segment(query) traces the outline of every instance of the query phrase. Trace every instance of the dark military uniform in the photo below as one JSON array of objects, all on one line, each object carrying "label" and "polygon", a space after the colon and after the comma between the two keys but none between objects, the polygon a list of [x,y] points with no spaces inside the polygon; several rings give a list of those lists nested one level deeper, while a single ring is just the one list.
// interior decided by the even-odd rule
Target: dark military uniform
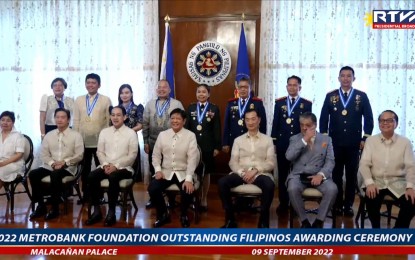
[{"label": "dark military uniform", "polygon": [[[274,113],[271,136],[277,149],[278,175],[278,189],[279,193],[280,209],[284,210],[288,209],[288,205],[289,199],[286,185],[285,184],[290,168],[290,161],[287,160],[285,154],[287,149],[288,149],[290,137],[301,132],[299,120],[299,116],[305,112],[312,112],[312,102],[306,99],[300,97],[290,116],[288,116],[287,96],[284,96],[275,100]],[[291,100],[288,101],[291,105]]]},{"label": "dark military uniform", "polygon": [[[360,141],[365,141],[367,137],[371,135],[374,126],[372,109],[368,97],[364,92],[351,88],[349,92],[350,100],[346,108],[344,108],[340,95],[343,95],[342,90],[336,89],[327,94],[321,111],[320,122],[320,133],[327,133],[332,137],[335,160],[335,166],[332,176],[338,188],[338,194],[336,202],[337,209],[341,209],[344,205],[345,215],[347,211],[353,214],[351,209],[354,201],[355,193],[355,187],[357,180],[357,173],[359,158]],[[344,167],[346,174],[346,184],[345,197],[343,202],[343,177]],[[362,133],[362,115],[364,118],[364,126],[363,124],[364,136]],[[343,98],[345,102],[348,100]]]},{"label": "dark military uniform", "polygon": [[[229,100],[226,108],[225,115],[224,127],[223,140],[223,146],[228,146],[232,147],[234,139],[247,132],[247,129],[244,122],[241,124],[239,124],[239,120],[244,120],[244,114],[240,118],[238,103],[238,98],[234,98]],[[251,97],[245,102],[248,102],[245,112],[251,109],[255,109],[261,118],[260,126],[259,129],[261,133],[266,134],[266,115],[262,100],[256,97]]]},{"label": "dark military uniform", "polygon": [[[214,149],[221,150],[221,137],[220,133],[221,129],[220,114],[218,106],[214,104],[210,103],[203,110],[207,110],[204,116],[201,124],[199,124],[197,116],[197,103],[193,103],[189,105],[187,111],[187,115],[186,128],[195,133],[199,147],[201,148],[202,153],[202,157],[205,164],[205,172],[210,173],[214,171],[214,160],[213,153]],[[198,129],[198,125],[202,127]]]}]

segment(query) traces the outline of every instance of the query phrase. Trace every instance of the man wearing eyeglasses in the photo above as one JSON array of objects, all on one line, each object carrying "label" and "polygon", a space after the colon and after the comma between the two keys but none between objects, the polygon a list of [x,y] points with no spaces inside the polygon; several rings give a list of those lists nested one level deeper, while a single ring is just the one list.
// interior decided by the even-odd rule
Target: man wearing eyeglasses
[{"label": "man wearing eyeglasses", "polygon": [[415,182],[415,162],[412,144],[409,139],[394,132],[398,124],[398,117],[394,111],[389,110],[385,110],[378,118],[381,133],[370,137],[366,141],[365,147],[360,162],[359,170],[363,179],[363,186],[365,187],[366,203],[369,218],[373,228],[380,228],[380,208],[384,197],[388,195],[399,201],[400,209],[398,217],[395,223],[395,228],[409,228],[412,219],[415,213],[415,194],[414,190]]}]

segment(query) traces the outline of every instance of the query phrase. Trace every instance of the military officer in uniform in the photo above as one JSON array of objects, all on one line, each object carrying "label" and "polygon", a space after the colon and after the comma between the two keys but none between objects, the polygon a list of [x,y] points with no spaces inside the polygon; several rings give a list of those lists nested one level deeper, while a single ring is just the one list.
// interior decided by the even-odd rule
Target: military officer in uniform
[{"label": "military officer in uniform", "polygon": [[215,161],[214,159],[221,149],[221,123],[219,110],[218,106],[210,102],[209,103],[210,89],[207,85],[201,84],[203,85],[198,86],[196,92],[196,97],[198,102],[190,104],[187,110],[186,128],[195,133],[198,144],[202,152],[202,158],[205,165],[205,174],[202,187],[201,210],[203,211],[207,211],[207,195],[210,184],[210,173],[213,173],[215,166]]},{"label": "military officer in uniform", "polygon": [[[352,84],[355,79],[353,67],[345,66],[340,69],[338,80],[340,81],[341,87],[332,91],[327,94],[321,111],[320,122],[320,132],[327,134],[332,137],[335,159],[335,167],[333,171],[333,179],[336,184],[338,189],[338,193],[335,205],[337,215],[353,216],[354,213],[352,208],[355,196],[355,189],[359,159],[359,150],[363,149],[366,138],[371,135],[374,126],[372,109],[367,94],[354,88],[353,89]],[[346,188],[343,200],[343,177],[344,169],[346,174]],[[362,115],[364,119],[363,127],[364,135],[362,132]]]},{"label": "military officer in uniform", "polygon": [[250,85],[251,83],[249,78],[241,78],[238,83],[238,88],[239,98],[234,98],[228,101],[225,113],[224,129],[223,138],[223,146],[222,150],[227,153],[231,150],[234,140],[241,135],[247,132],[247,129],[244,122],[244,117],[245,111],[255,109],[261,119],[260,125],[259,129],[261,133],[266,134],[266,115],[264,106],[262,100],[256,97],[250,97],[250,90],[251,92]]},{"label": "military officer in uniform", "polygon": [[299,93],[301,89],[301,78],[294,75],[287,79],[287,89],[288,95],[275,100],[274,113],[271,136],[276,147],[278,167],[278,185],[279,199],[280,203],[277,209],[277,214],[288,213],[288,205],[289,199],[286,185],[285,184],[290,168],[290,163],[286,158],[285,154],[289,145],[289,139],[294,135],[300,133],[300,127],[299,116],[306,112],[312,112],[312,102],[299,96]]}]

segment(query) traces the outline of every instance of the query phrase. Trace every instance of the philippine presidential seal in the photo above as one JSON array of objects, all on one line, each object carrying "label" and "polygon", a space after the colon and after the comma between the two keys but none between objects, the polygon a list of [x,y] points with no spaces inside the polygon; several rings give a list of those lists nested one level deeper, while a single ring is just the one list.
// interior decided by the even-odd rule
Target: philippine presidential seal
[{"label": "philippine presidential seal", "polygon": [[231,67],[231,58],[230,54],[225,47],[218,43],[213,41],[204,41],[195,45],[188,54],[187,61],[186,65],[189,76],[198,84],[205,84],[211,86],[217,85],[224,81],[230,73]]}]

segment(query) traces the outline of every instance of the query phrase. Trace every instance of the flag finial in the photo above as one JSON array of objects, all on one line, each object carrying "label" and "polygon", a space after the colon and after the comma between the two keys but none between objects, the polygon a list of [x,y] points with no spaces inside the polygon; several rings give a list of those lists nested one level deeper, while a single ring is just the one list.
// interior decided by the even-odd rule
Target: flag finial
[{"label": "flag finial", "polygon": [[242,16],[242,21],[246,20],[245,19],[245,14],[243,12],[242,14],[241,18]]},{"label": "flag finial", "polygon": [[168,14],[167,14],[164,19],[166,23],[167,21],[167,24],[170,20],[170,18]]}]

